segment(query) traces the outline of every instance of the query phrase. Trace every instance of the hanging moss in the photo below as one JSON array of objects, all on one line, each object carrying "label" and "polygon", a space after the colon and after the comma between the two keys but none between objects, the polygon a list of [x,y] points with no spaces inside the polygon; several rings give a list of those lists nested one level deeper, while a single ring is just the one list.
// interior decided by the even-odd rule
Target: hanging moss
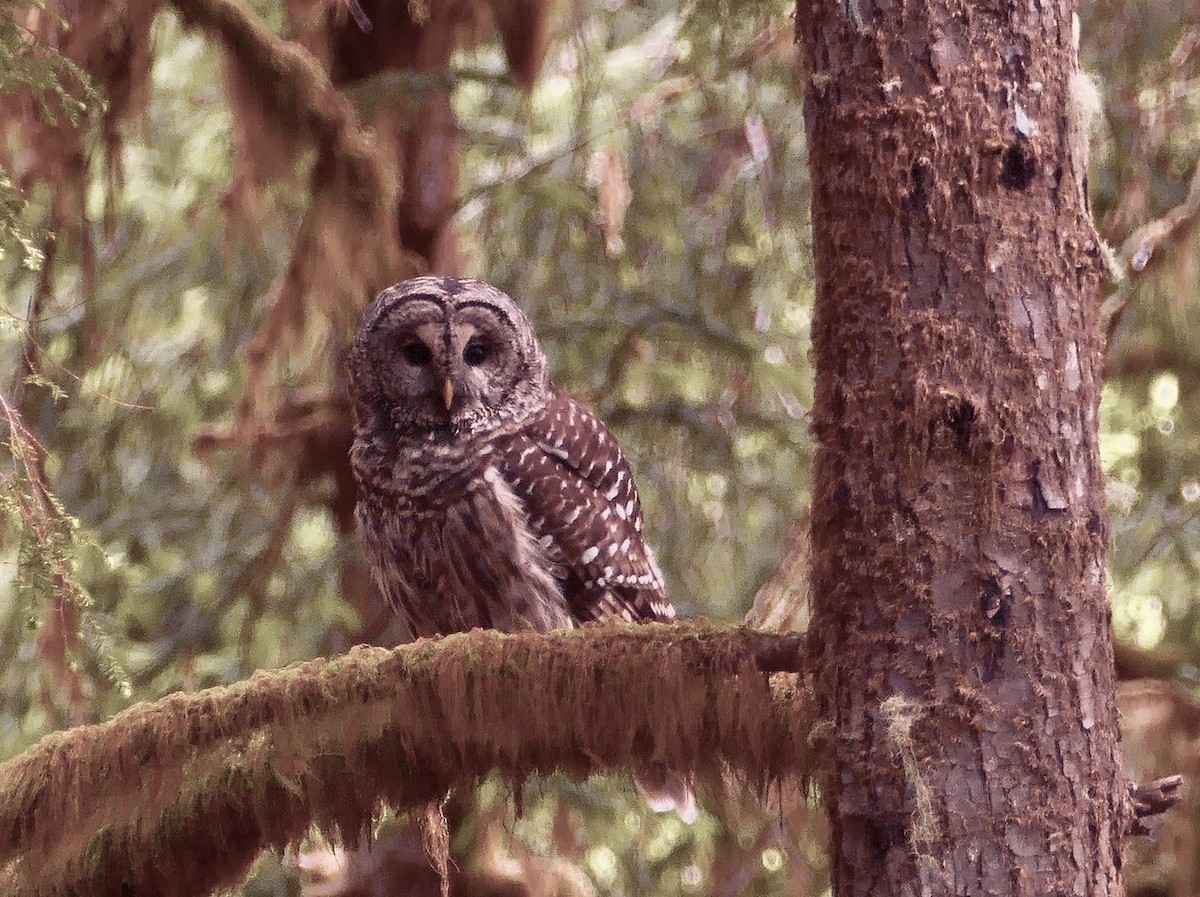
[{"label": "hanging moss", "polygon": [[641,771],[661,764],[712,783],[732,770],[764,794],[774,781],[806,777],[810,715],[801,691],[772,688],[768,671],[797,663],[796,639],[694,625],[598,626],[541,636],[478,631],[390,650],[363,647],[337,659],[313,661],[225,687],[134,706],[107,723],[57,734],[0,768],[0,891],[13,897],[88,894],[198,895],[238,882],[260,850],[294,844],[314,825],[330,838],[352,846],[361,842],[381,807],[425,808],[455,787],[470,787],[492,769],[515,785],[534,772],[562,770],[579,777],[602,770]]}]

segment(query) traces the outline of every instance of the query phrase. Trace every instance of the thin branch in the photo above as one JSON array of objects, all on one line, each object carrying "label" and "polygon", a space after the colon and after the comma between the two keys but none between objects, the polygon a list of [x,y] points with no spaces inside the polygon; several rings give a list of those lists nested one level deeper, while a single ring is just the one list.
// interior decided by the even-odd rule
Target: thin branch
[{"label": "thin branch", "polygon": [[382,192],[389,179],[383,174],[381,161],[349,100],[333,84],[315,57],[300,44],[279,37],[272,33],[252,9],[237,0],[172,0],[188,25],[199,26],[213,33],[238,61],[263,97],[264,103],[275,109],[281,121],[290,121],[313,135],[318,145],[336,151],[341,162],[354,170],[350,182],[359,188],[363,202]]},{"label": "thin branch", "polygon": [[1126,239],[1118,253],[1117,261],[1120,269],[1125,275],[1117,291],[1104,302],[1101,308],[1101,327],[1110,341],[1122,314],[1133,297],[1135,275],[1141,273],[1149,264],[1161,247],[1182,231],[1194,224],[1200,215],[1200,162],[1198,162],[1192,176],[1186,198],[1162,216],[1141,226]]},{"label": "thin branch", "polygon": [[[621,426],[637,422],[645,422],[660,426],[665,423],[683,428],[696,437],[722,446],[728,451],[732,450],[734,436],[733,427],[723,424],[721,413],[724,409],[714,402],[694,404],[676,398],[644,405],[635,405],[626,402],[598,403],[605,419],[610,425]],[[796,442],[798,438],[795,432],[779,420],[769,415],[742,408],[733,415],[741,432],[757,431],[770,433],[786,444]]]},{"label": "thin branch", "polygon": [[630,108],[579,137],[564,142],[538,154],[529,154],[521,162],[510,167],[494,178],[484,181],[460,195],[446,215],[448,219],[460,214],[473,203],[504,187],[508,187],[533,174],[551,167],[555,163],[599,143],[614,134],[627,128],[660,107],[673,104],[699,85],[692,78],[677,78],[661,85],[659,91],[634,104]]},{"label": "thin branch", "polygon": [[1163,647],[1153,650],[1142,649],[1128,642],[1117,640],[1114,644],[1114,656],[1117,680],[1122,681],[1149,679],[1173,680],[1179,677],[1185,662],[1181,652],[1170,647]]},{"label": "thin branch", "polygon": [[314,310],[324,312],[336,333],[347,329],[372,295],[385,284],[418,271],[418,263],[401,253],[396,210],[400,195],[398,178],[346,95],[336,87],[312,53],[298,43],[275,36],[250,6],[239,0],[171,0],[188,25],[199,26],[216,37],[237,70],[239,87],[251,93],[275,129],[300,143],[315,144],[318,153],[311,172],[312,199],[293,242],[289,262],[275,288],[270,307],[246,351],[248,388],[236,411],[237,426],[251,424],[268,392],[267,366],[288,333],[303,329]]},{"label": "thin branch", "polygon": [[1152,816],[1162,814],[1183,800],[1182,788],[1184,780],[1182,775],[1173,775],[1141,784],[1130,783],[1130,793],[1135,815],[1129,833],[1135,835],[1145,835],[1151,833],[1144,820]]}]

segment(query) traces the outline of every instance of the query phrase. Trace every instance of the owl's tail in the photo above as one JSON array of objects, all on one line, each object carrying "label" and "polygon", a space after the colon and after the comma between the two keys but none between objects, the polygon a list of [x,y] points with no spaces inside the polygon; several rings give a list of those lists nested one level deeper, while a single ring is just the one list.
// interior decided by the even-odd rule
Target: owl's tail
[{"label": "owl's tail", "polygon": [[665,767],[656,766],[635,776],[634,781],[650,808],[659,813],[674,811],[684,823],[693,824],[699,816],[694,792],[689,781],[684,777]]}]

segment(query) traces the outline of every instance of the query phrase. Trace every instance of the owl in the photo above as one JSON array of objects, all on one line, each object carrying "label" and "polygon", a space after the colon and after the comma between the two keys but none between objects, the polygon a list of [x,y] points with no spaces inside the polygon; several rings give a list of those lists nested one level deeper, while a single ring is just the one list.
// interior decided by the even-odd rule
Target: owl
[{"label": "owl", "polygon": [[592,411],[549,383],[546,360],[528,319],[511,298],[486,282],[427,275],[386,289],[365,312],[350,352],[349,381],[357,419],[351,462],[362,491],[357,514],[369,559],[385,598],[416,635],[433,636],[483,627],[509,631],[547,631],[593,620],[666,621],[675,618],[657,565],[643,537],[642,510],[629,466],[613,435]]},{"label": "owl", "polygon": [[[349,386],[355,412],[355,436],[350,460],[361,490],[357,516],[370,565],[384,597],[416,636],[435,636],[482,627],[510,632],[554,630],[596,620],[670,621],[675,614],[653,555],[644,538],[642,510],[629,466],[612,433],[593,412],[549,382],[546,360],[528,318],[508,295],[482,281],[425,275],[385,289],[364,313],[348,357]],[[666,773],[650,801],[695,816],[690,792]]]}]

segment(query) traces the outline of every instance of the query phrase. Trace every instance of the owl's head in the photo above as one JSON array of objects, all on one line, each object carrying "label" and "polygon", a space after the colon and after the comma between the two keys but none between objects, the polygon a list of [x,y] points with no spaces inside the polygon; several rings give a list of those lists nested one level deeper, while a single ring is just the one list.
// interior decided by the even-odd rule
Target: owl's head
[{"label": "owl's head", "polygon": [[481,281],[438,276],[424,276],[402,282],[383,291],[367,309],[359,325],[348,359],[350,389],[360,427],[383,428],[404,434],[450,431],[461,433],[487,432],[509,422],[519,422],[544,405],[548,383],[545,359],[528,318],[508,295]]}]

